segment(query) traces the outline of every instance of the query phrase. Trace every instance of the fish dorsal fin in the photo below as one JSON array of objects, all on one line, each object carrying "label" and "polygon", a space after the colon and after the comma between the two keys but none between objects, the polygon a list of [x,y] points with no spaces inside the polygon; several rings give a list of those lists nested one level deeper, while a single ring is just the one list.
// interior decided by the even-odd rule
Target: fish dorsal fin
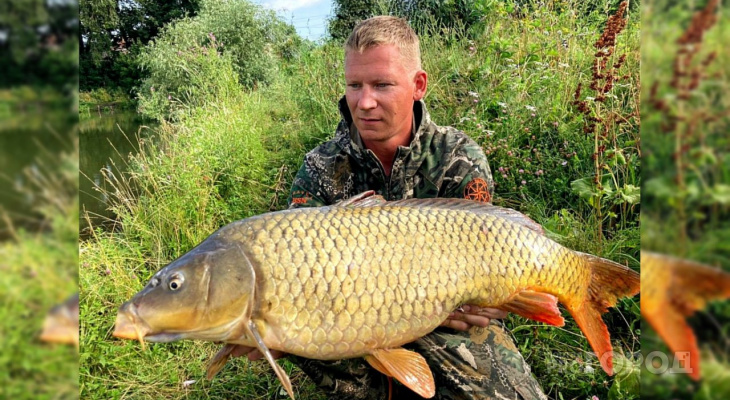
[{"label": "fish dorsal fin", "polygon": [[378,349],[373,351],[372,354],[364,357],[367,362],[375,369],[387,376],[391,376],[416,393],[425,398],[432,398],[435,394],[435,383],[430,369],[424,358],[418,353],[401,348],[394,349]]},{"label": "fish dorsal fin", "polygon": [[368,207],[382,205],[388,202],[380,195],[376,195],[374,190],[370,190],[366,191],[334,204],[334,207]]},{"label": "fish dorsal fin", "polygon": [[277,364],[270,351],[263,341],[263,340],[256,327],[255,323],[252,321],[248,321],[247,330],[254,339],[257,348],[269,363],[281,382],[284,388],[291,398],[293,400],[295,399],[292,386],[289,377],[282,367]]},{"label": "fish dorsal fin", "polygon": [[413,199],[399,200],[385,203],[384,206],[424,208],[468,211],[477,214],[491,215],[523,226],[539,234],[544,234],[543,227],[523,213],[512,209],[466,199],[448,198],[425,198],[423,199]]}]

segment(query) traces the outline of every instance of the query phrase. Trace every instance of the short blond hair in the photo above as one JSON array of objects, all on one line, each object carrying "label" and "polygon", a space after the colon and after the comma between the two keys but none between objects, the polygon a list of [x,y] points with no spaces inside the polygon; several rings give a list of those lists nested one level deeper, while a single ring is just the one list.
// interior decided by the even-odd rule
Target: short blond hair
[{"label": "short blond hair", "polygon": [[417,70],[421,70],[421,62],[419,41],[418,37],[405,19],[390,16],[376,16],[360,22],[355,27],[345,43],[345,58],[349,51],[356,51],[361,54],[366,50],[381,45],[386,45],[391,44],[397,46],[401,55],[405,62],[414,62]]}]

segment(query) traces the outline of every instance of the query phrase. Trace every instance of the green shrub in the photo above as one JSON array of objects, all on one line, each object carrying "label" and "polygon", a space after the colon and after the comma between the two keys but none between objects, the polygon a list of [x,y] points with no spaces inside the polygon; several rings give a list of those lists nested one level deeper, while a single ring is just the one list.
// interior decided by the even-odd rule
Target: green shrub
[{"label": "green shrub", "polygon": [[139,88],[140,111],[147,116],[158,119],[180,117],[179,113],[227,96],[234,91],[244,88],[251,89],[269,83],[276,72],[276,55],[281,54],[291,57],[291,45],[281,44],[294,35],[294,30],[277,19],[275,14],[247,1],[206,0],[202,3],[199,14],[192,18],[184,18],[166,26],[161,34],[144,48],[139,57],[139,63],[148,75]]}]

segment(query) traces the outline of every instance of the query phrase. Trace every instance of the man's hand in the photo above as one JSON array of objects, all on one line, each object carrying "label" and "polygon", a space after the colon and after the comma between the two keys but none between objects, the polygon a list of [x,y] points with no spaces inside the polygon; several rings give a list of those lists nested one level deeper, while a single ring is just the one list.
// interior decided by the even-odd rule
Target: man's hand
[{"label": "man's hand", "polygon": [[[263,355],[258,349],[254,347],[250,347],[242,345],[237,345],[230,355],[233,357],[241,357],[245,355],[250,361],[254,361],[262,359]],[[276,350],[270,350],[271,353],[274,359],[278,359],[287,355],[288,353]]]},{"label": "man's hand", "polygon": [[491,319],[501,319],[506,317],[508,313],[505,311],[493,308],[484,308],[472,305],[463,305],[463,306],[451,313],[447,319],[440,326],[448,327],[456,330],[465,331],[469,330],[473,326],[486,327],[490,322]]}]

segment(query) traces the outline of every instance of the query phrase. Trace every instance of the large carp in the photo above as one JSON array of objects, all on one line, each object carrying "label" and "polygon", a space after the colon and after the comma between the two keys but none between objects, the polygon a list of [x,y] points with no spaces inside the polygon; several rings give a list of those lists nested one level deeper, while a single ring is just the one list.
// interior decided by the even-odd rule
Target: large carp
[{"label": "large carp", "polygon": [[192,339],[228,342],[210,367],[213,373],[222,367],[234,343],[257,347],[270,363],[291,397],[295,397],[287,376],[270,355],[270,348],[308,358],[331,359],[363,357],[377,370],[396,379],[424,397],[432,397],[436,391],[429,367],[420,355],[399,347],[433,331],[462,303],[496,308],[561,327],[564,322],[556,303],[563,302],[585,334],[606,372],[613,374],[610,334],[600,316],[621,297],[635,295],[639,290],[639,274],[620,264],[566,248],[547,238],[538,224],[515,210],[460,199],[415,199],[387,202],[367,192],[335,206],[294,209],[260,215],[223,226],[195,248],[157,272],[145,288],[120,307],[113,336],[157,342]]}]

